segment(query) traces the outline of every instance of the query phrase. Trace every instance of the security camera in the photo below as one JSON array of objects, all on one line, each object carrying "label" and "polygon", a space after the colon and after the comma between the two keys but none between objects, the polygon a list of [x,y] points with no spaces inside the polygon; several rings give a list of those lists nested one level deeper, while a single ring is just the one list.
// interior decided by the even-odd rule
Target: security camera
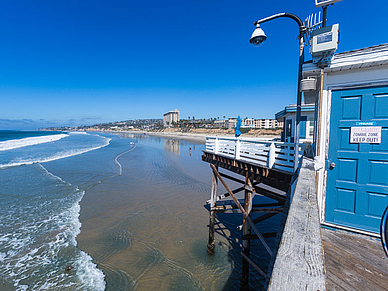
[{"label": "security camera", "polygon": [[256,46],[258,46],[262,44],[267,38],[267,37],[262,29],[261,29],[259,24],[258,23],[254,32],[253,32],[251,37],[250,39],[250,43]]}]

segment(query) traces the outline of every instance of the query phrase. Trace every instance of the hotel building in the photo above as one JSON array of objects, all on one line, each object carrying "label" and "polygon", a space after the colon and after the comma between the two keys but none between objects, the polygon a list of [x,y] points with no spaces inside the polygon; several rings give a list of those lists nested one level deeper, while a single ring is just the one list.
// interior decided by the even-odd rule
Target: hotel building
[{"label": "hotel building", "polygon": [[163,126],[166,127],[172,127],[173,123],[176,123],[180,121],[179,113],[180,115],[179,110],[175,109],[176,110],[170,111],[168,112],[163,115]]}]

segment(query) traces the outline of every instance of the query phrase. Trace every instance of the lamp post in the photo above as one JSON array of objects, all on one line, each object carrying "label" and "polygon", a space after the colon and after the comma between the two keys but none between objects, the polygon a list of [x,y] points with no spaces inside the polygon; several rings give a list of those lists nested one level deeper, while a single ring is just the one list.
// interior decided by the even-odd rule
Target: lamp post
[{"label": "lamp post", "polygon": [[250,41],[253,45],[258,46],[262,44],[267,38],[263,30],[261,29],[260,24],[267,22],[271,20],[279,18],[284,17],[290,18],[297,22],[299,26],[299,59],[298,74],[297,99],[297,103],[296,124],[294,132],[295,138],[295,150],[294,159],[295,157],[294,166],[294,171],[298,170],[299,152],[299,143],[301,108],[301,100],[302,94],[300,90],[300,85],[302,78],[302,68],[304,61],[304,35],[307,30],[303,23],[299,17],[293,14],[287,13],[279,13],[259,20],[255,22],[256,28],[251,37]]}]

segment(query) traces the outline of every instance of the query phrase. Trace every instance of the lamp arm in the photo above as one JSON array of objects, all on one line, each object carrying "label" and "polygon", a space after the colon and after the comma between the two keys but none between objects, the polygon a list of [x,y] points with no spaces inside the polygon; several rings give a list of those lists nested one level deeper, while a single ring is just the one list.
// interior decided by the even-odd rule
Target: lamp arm
[{"label": "lamp arm", "polygon": [[306,33],[307,29],[304,24],[299,17],[293,14],[289,13],[279,13],[259,20],[254,23],[256,25],[275,19],[279,18],[284,17],[290,18],[297,22],[299,29],[299,61],[298,72],[297,105],[296,120],[295,125],[294,144],[295,142],[294,151],[295,151],[294,156],[294,171],[297,172],[299,165],[299,146],[300,142],[299,138],[300,134],[301,107],[302,93],[300,90],[302,75],[304,59],[304,34]]},{"label": "lamp arm", "polygon": [[300,29],[304,29],[304,25],[301,19],[297,16],[293,14],[289,13],[280,13],[273,15],[259,20],[254,23],[255,25],[263,23],[277,18],[283,17],[287,17],[292,19],[296,21],[298,24],[300,28]]}]

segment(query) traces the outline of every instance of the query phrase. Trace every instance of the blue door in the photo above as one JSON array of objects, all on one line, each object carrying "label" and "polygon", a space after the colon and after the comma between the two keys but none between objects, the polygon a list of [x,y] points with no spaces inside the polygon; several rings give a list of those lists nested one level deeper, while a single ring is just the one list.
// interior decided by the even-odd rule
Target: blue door
[{"label": "blue door", "polygon": [[307,116],[301,116],[300,121],[300,132],[299,136],[301,139],[305,139],[306,137],[306,130]]},{"label": "blue door", "polygon": [[[388,204],[388,86],[381,87],[334,91],[332,93],[329,147],[327,165],[331,163],[331,167],[327,166],[327,180],[325,214],[325,220],[328,222],[357,229],[378,233],[382,215]],[[381,127],[381,141],[377,143],[351,143],[350,138],[352,126],[354,132],[361,129],[355,127],[366,127],[368,126]]]}]

